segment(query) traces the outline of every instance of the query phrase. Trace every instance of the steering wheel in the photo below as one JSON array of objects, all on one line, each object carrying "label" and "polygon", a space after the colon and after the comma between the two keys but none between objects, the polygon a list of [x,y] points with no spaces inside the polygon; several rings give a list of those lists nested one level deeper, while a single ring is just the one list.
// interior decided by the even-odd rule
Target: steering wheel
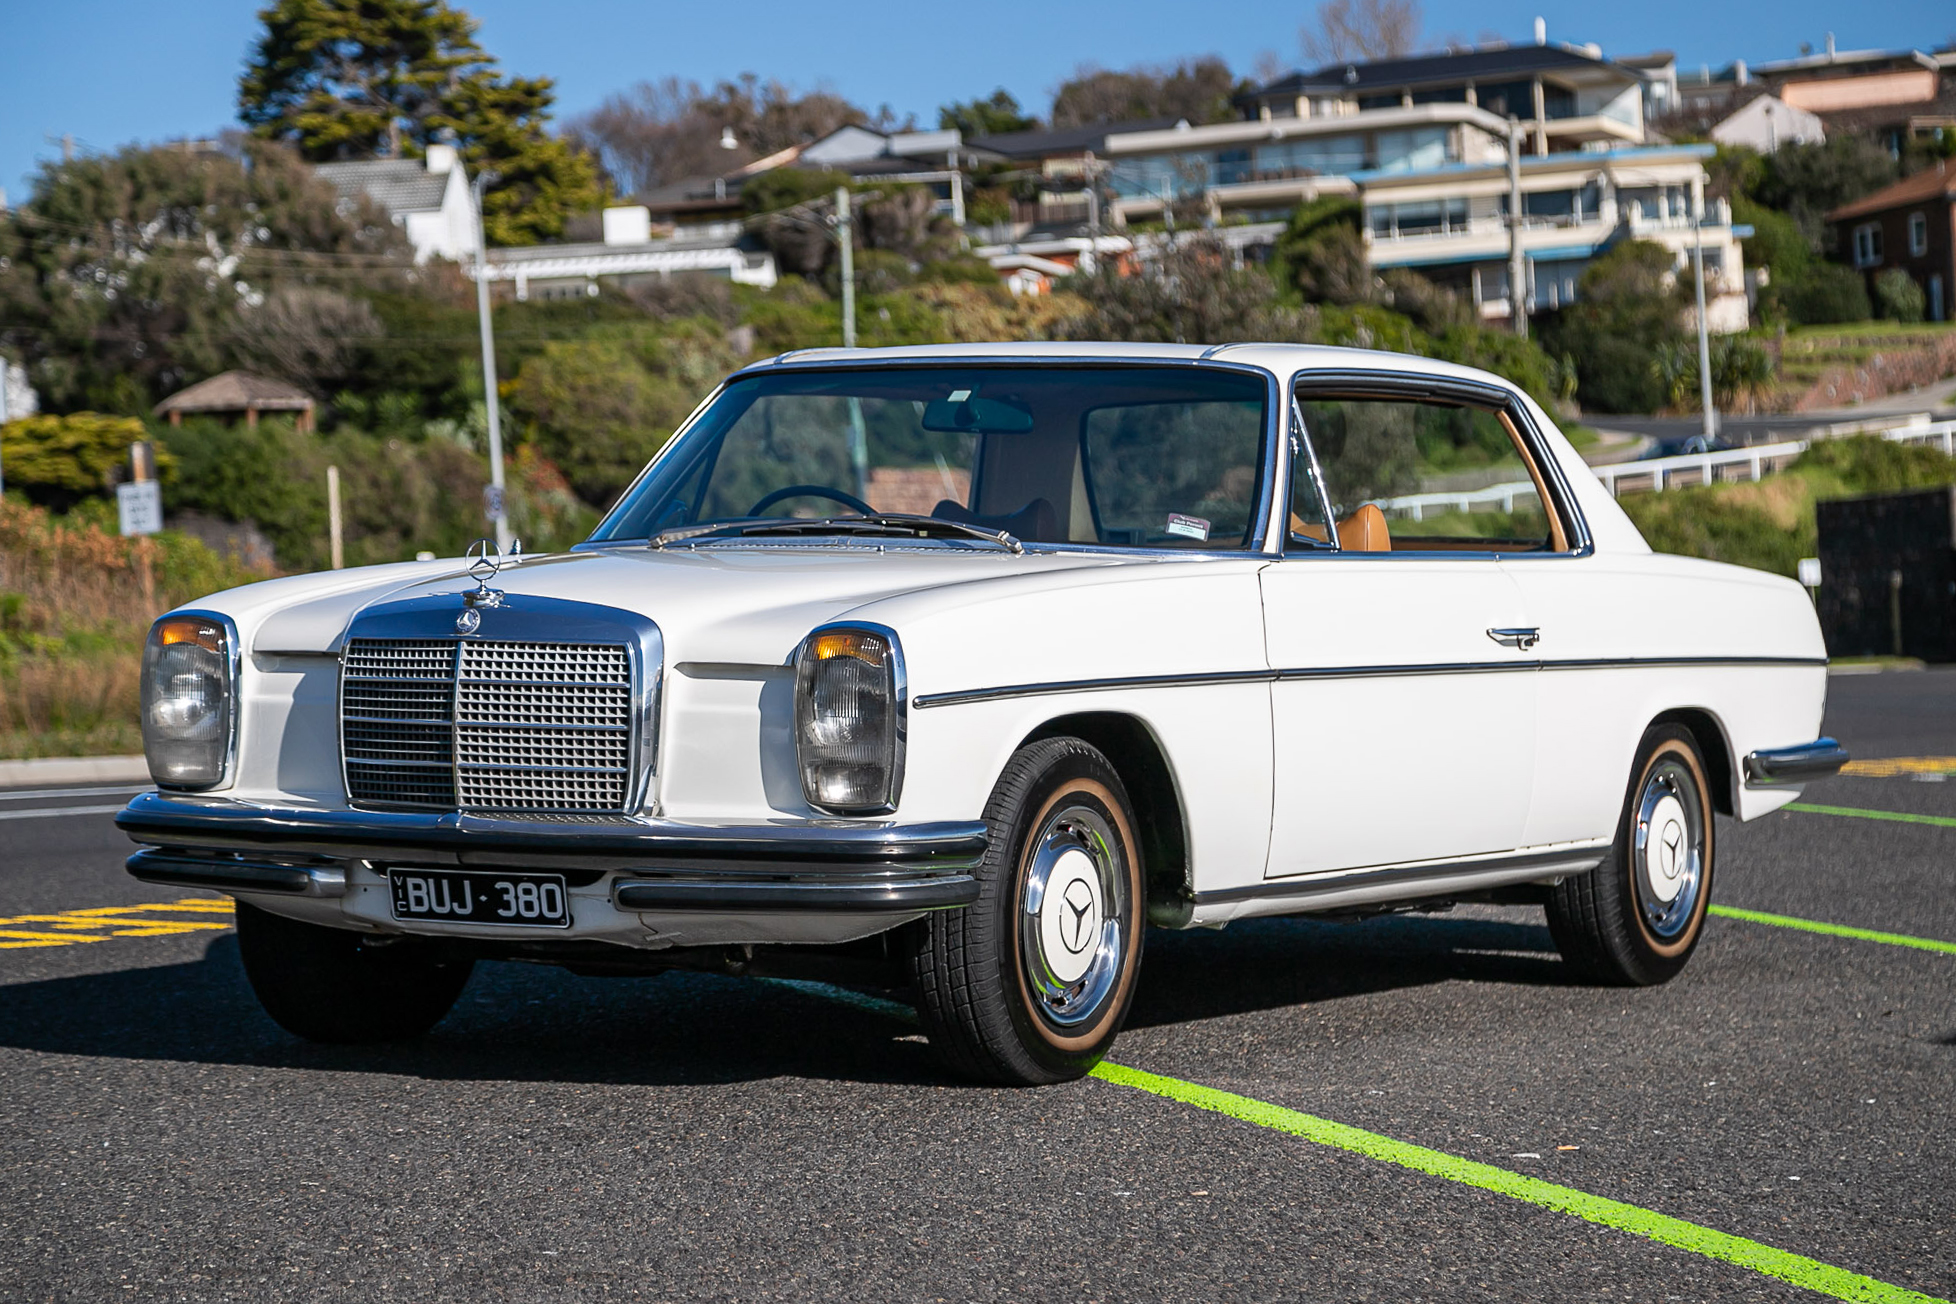
[{"label": "steering wheel", "polygon": [[856,497],[839,490],[818,485],[798,484],[784,487],[768,493],[750,507],[745,515],[752,517],[761,515],[766,508],[784,500],[805,496],[825,498],[843,505],[865,516],[874,514],[874,508]]}]

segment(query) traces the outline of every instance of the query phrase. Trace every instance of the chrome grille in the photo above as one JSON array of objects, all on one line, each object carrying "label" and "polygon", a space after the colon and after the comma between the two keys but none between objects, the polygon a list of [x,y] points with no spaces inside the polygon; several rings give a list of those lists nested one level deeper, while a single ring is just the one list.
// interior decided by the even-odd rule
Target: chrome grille
[{"label": "chrome grille", "polygon": [[357,804],[493,812],[616,812],[626,809],[632,790],[633,693],[631,660],[624,645],[354,638],[345,647],[342,676],[342,744],[350,800]]}]

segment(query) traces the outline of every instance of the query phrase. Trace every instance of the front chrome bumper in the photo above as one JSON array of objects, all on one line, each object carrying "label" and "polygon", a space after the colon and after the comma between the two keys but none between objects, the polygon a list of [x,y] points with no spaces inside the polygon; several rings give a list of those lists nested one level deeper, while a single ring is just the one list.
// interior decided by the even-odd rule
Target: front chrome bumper
[{"label": "front chrome bumper", "polygon": [[983,822],[944,822],[908,825],[843,822],[722,825],[623,817],[605,821],[545,821],[465,815],[261,807],[220,798],[148,793],[133,799],[115,821],[133,840],[148,847],[129,858],[128,872],[145,882],[292,897],[344,897],[351,866],[384,874],[389,865],[552,871],[608,880],[611,903],[619,912],[819,912],[908,914],[969,905],[979,892],[972,870],[987,848]]},{"label": "front chrome bumper", "polygon": [[1836,775],[1851,757],[1838,741],[1830,737],[1822,737],[1812,742],[1790,747],[1754,751],[1744,758],[1745,783],[1748,788],[1762,788],[1802,782]]}]

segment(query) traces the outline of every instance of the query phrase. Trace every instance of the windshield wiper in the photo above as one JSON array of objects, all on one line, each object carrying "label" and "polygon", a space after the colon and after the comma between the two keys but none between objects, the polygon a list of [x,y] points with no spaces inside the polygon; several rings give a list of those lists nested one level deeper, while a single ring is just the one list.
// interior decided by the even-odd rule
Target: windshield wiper
[{"label": "windshield wiper", "polygon": [[657,549],[668,544],[717,537],[748,537],[760,535],[813,534],[885,535],[902,533],[922,537],[938,532],[995,543],[1015,554],[1024,554],[1024,543],[1008,532],[937,517],[904,513],[880,513],[871,515],[814,519],[794,518],[770,518],[705,525],[675,527],[659,532],[648,539],[648,546]]}]

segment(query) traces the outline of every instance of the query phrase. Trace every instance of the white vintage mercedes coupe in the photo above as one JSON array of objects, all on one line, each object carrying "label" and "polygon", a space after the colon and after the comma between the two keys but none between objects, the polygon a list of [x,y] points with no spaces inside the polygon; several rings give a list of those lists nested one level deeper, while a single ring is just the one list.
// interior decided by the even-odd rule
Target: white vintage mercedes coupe
[{"label": "white vintage mercedes coupe", "polygon": [[1146,927],[1212,927],[1263,914],[1367,914],[1472,901],[1540,903],[1570,970],[1596,982],[1651,985],[1677,974],[1699,941],[1713,883],[1715,815],[1757,818],[1846,760],[1821,728],[1826,656],[1811,604],[1790,579],[1653,552],[1543,411],[1498,377],[1413,357],[1308,346],[1006,345],[796,352],[729,377],[657,456],[588,540],[566,554],[389,565],[273,580],[215,596],[157,620],[144,654],[142,722],[154,790],[121,814],[137,879],[233,894],[244,969],[270,1015],[300,1037],[345,1042],[416,1036],[444,1017],[478,959],[529,960],[601,975],[689,969],[811,976],[908,989],[945,1065],[975,1079],[1030,1085],[1080,1076],[1108,1050],[1134,998]]}]

